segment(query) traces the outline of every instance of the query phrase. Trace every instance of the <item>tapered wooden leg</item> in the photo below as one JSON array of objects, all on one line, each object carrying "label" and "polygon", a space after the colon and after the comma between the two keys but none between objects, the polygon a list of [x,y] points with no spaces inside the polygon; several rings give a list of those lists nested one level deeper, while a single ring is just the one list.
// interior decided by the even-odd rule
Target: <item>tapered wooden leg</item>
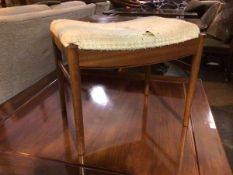
[{"label": "tapered wooden leg", "polygon": [[60,51],[54,43],[53,46],[55,55],[55,59],[57,75],[58,79],[59,88],[60,100],[62,115],[63,117],[66,116],[66,108],[65,91],[65,78],[59,66],[59,62],[62,62],[62,55]]},{"label": "tapered wooden leg", "polygon": [[203,43],[204,37],[205,36],[201,35],[200,36],[199,44],[197,52],[194,56],[192,61],[192,65],[190,77],[189,79],[188,90],[185,101],[184,115],[183,118],[183,125],[187,127],[189,123],[191,110],[192,101],[195,90],[196,82],[198,77],[200,62],[202,54],[203,48]]},{"label": "tapered wooden leg", "polygon": [[83,119],[82,108],[81,89],[81,81],[80,72],[78,51],[78,47],[75,45],[70,44],[66,49],[66,55],[68,62],[69,71],[70,77],[70,83],[71,87],[72,99],[74,114],[74,122],[76,130],[75,136],[76,135],[77,146],[77,150],[79,155],[82,156],[84,155],[85,148],[84,139],[84,132]]},{"label": "tapered wooden leg", "polygon": [[149,91],[150,81],[151,67],[152,66],[146,66],[145,69],[145,82],[144,95],[147,96],[149,95]]}]

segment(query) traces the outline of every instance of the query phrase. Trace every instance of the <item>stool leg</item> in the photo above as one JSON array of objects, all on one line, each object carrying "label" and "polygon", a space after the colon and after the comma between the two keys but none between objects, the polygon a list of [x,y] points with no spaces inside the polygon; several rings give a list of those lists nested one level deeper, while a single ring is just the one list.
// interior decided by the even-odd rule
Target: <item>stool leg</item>
[{"label": "stool leg", "polygon": [[145,82],[144,95],[147,96],[149,95],[150,79],[151,69],[151,66],[146,66],[145,69]]},{"label": "stool leg", "polygon": [[185,101],[185,107],[184,109],[183,124],[186,128],[187,127],[189,123],[191,110],[192,101],[195,90],[196,83],[198,76],[199,69],[200,63],[201,58],[203,49],[203,44],[204,36],[201,35],[200,37],[199,44],[197,52],[193,57],[192,63],[191,72],[189,80],[188,90]]},{"label": "stool leg", "polygon": [[62,62],[62,55],[60,51],[54,43],[53,44],[53,45],[55,57],[56,68],[58,81],[59,88],[60,100],[62,115],[63,117],[66,116],[66,110],[65,93],[65,78],[62,71],[61,70],[59,66],[59,62]]},{"label": "stool leg", "polygon": [[71,87],[72,99],[74,114],[74,122],[76,130],[76,134],[77,148],[78,154],[82,157],[84,154],[85,149],[84,138],[84,132],[83,119],[82,108],[81,89],[81,81],[80,72],[78,51],[78,47],[75,45],[70,44],[66,49],[66,55],[68,62],[69,71],[70,77],[70,83]]}]

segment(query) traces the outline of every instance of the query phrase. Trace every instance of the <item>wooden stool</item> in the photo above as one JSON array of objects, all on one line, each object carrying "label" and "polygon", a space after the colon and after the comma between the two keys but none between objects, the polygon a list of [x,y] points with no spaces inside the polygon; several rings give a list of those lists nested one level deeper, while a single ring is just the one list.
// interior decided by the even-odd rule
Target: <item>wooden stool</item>
[{"label": "wooden stool", "polygon": [[[183,123],[184,128],[189,126],[191,106],[195,88],[195,85],[198,75],[203,45],[203,36],[198,33],[196,38],[191,39],[181,42],[159,47],[135,49],[136,50],[102,50],[80,49],[78,45],[74,43],[64,44],[61,40],[62,35],[58,35],[60,29],[56,27],[57,20],[51,26],[51,34],[54,45],[55,58],[59,83],[61,107],[63,112],[66,112],[65,96],[64,91],[64,81],[67,79],[71,87],[74,116],[75,126],[77,131],[78,151],[79,155],[83,155],[85,150],[84,143],[84,132],[82,108],[81,89],[80,68],[118,68],[125,67],[148,66],[146,73],[146,78],[145,95],[148,95],[149,89],[149,76],[150,74],[149,65],[156,64],[177,59],[188,56],[192,56],[192,66],[189,81],[188,91],[185,100]],[[63,53],[68,62],[68,72],[62,63],[62,55]]]}]

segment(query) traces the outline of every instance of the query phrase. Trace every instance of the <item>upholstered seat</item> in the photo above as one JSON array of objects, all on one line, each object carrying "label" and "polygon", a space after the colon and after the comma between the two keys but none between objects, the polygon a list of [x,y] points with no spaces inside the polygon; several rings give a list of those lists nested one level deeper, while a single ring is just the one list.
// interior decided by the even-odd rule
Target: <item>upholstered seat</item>
[{"label": "upholstered seat", "polygon": [[138,49],[160,47],[164,46],[183,42],[189,40],[194,39],[199,37],[199,28],[194,24],[177,19],[173,19],[157,17],[145,17],[129,21],[108,23],[94,23],[77,21],[69,20],[56,20],[52,23],[50,28],[53,34],[58,37],[61,42],[65,47],[72,43],[73,44],[78,45],[79,49],[90,50],[133,50]]}]

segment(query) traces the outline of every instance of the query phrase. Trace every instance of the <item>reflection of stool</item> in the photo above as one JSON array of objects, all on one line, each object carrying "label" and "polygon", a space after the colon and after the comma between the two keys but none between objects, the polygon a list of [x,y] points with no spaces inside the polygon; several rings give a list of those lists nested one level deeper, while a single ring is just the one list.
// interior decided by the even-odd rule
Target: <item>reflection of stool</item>
[{"label": "reflection of stool", "polygon": [[[203,36],[199,35],[199,29],[193,24],[181,20],[156,17],[147,17],[123,22],[102,24],[65,20],[56,20],[51,25],[51,33],[54,44],[58,76],[60,89],[60,95],[62,111],[66,111],[64,88],[64,80],[67,79],[71,87],[75,126],[77,130],[78,152],[80,155],[84,155],[84,135],[82,109],[81,94],[80,68],[108,68],[131,67],[150,65],[178,59],[182,57],[193,56],[193,60],[187,96],[185,100],[185,105],[183,123],[186,128],[189,123],[191,104],[195,88],[195,84],[198,74],[203,42]],[[147,95],[149,90],[149,68],[146,72],[146,78],[145,95]],[[62,54],[63,52],[68,62],[68,72],[62,63]]]}]

